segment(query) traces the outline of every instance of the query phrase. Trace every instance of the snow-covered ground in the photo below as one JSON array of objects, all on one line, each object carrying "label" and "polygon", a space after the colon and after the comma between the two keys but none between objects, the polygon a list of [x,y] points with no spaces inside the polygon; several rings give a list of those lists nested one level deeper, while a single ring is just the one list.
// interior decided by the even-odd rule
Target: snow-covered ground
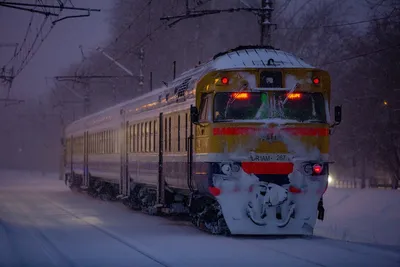
[{"label": "snow-covered ground", "polygon": [[[17,266],[114,266],[186,266],[331,266],[400,266],[400,251],[396,246],[368,245],[329,239],[324,237],[302,238],[277,238],[227,237],[213,236],[200,232],[185,222],[150,216],[129,210],[121,204],[96,200],[88,196],[71,192],[64,185],[57,175],[43,175],[38,173],[8,172],[0,172],[0,267]],[[385,233],[395,228],[399,221],[399,193],[388,191],[379,198],[377,192],[353,192],[340,189],[329,189],[326,198],[327,220],[318,224],[317,234],[331,236],[349,238],[356,241],[393,245],[400,245],[392,235],[399,235],[399,230],[393,232],[388,238]],[[369,239],[368,227],[373,227],[375,240]],[[386,229],[379,229],[379,222]]]},{"label": "snow-covered ground", "polygon": [[316,234],[327,237],[332,238],[349,241],[375,244],[396,246],[400,248],[400,190],[380,189],[362,189],[328,188],[324,198],[326,213],[324,222],[317,222]]}]

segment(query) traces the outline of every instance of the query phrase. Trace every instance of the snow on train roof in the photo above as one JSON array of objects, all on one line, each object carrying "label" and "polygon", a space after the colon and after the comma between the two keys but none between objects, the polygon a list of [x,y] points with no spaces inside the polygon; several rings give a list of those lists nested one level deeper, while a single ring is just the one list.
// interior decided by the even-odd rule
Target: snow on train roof
[{"label": "snow on train roof", "polygon": [[167,85],[160,88],[133,99],[125,101],[114,106],[105,109],[82,118],[68,125],[67,129],[74,131],[78,128],[85,127],[92,126],[103,122],[112,120],[113,116],[119,115],[119,111],[123,108],[132,108],[141,105],[145,102],[149,104],[160,100],[160,96],[165,97],[171,94],[175,94],[176,88],[185,84],[187,88],[188,83],[194,82],[205,74],[212,71],[235,69],[258,68],[314,68],[313,66],[305,62],[301,59],[290,53],[269,47],[247,46],[241,46],[231,50],[217,54],[207,62],[197,66],[184,72],[174,80]]},{"label": "snow on train roof", "polygon": [[213,68],[217,70],[237,68],[314,68],[312,65],[308,64],[301,59],[287,52],[274,49],[261,49],[253,48],[255,49],[250,49],[234,50],[215,58],[213,64]]}]

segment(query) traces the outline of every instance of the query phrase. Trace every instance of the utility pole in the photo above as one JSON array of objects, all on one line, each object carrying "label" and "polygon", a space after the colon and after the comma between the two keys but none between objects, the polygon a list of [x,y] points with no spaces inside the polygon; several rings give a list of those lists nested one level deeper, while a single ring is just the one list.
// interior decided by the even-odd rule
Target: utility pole
[{"label": "utility pole", "polygon": [[86,83],[85,86],[84,103],[84,116],[87,116],[90,110],[90,94],[89,89],[90,91],[90,87],[89,83]]},{"label": "utility pole", "polygon": [[272,33],[272,26],[277,24],[272,24],[271,19],[272,21],[272,14],[274,10],[273,5],[273,0],[261,0],[261,8],[262,12],[260,18],[260,45],[263,46],[264,44],[265,38],[266,40],[266,45],[272,46],[272,37],[271,39]]},{"label": "utility pole", "polygon": [[143,92],[144,80],[143,70],[144,66],[144,49],[142,46],[139,53],[140,64],[139,75],[139,83],[140,91]]}]

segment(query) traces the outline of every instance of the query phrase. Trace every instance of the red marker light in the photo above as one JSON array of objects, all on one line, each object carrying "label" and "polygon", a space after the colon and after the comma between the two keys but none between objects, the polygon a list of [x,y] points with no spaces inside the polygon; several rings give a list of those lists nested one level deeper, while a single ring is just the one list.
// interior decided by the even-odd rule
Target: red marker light
[{"label": "red marker light", "polygon": [[289,185],[289,192],[294,193],[301,193],[302,192],[300,188],[295,187],[291,185],[290,187]]},{"label": "red marker light", "polygon": [[313,172],[316,174],[320,174],[322,171],[323,167],[321,165],[317,164],[316,163],[313,167]]},{"label": "red marker light", "polygon": [[210,186],[209,189],[208,187],[210,193],[214,196],[215,196],[215,197],[220,195],[221,194],[221,190],[219,188]]},{"label": "red marker light", "polygon": [[302,95],[301,93],[288,93],[287,96],[287,98],[292,100],[295,99],[300,99]]},{"label": "red marker light", "polygon": [[313,78],[313,83],[316,85],[320,84],[320,79],[318,77],[314,77],[316,78]]},{"label": "red marker light", "polygon": [[222,84],[227,85],[229,83],[229,79],[226,77],[225,77],[221,78],[221,80]]},{"label": "red marker light", "polygon": [[232,93],[232,97],[235,99],[241,100],[248,99],[249,97],[249,93]]}]

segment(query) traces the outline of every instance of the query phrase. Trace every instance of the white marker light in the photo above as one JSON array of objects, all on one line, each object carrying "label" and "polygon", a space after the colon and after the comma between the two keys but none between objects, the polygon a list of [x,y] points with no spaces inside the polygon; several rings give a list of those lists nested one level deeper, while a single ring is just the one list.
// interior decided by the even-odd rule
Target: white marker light
[{"label": "white marker light", "polygon": [[222,164],[221,171],[226,175],[231,175],[232,171],[230,164],[224,164],[223,166]]}]

